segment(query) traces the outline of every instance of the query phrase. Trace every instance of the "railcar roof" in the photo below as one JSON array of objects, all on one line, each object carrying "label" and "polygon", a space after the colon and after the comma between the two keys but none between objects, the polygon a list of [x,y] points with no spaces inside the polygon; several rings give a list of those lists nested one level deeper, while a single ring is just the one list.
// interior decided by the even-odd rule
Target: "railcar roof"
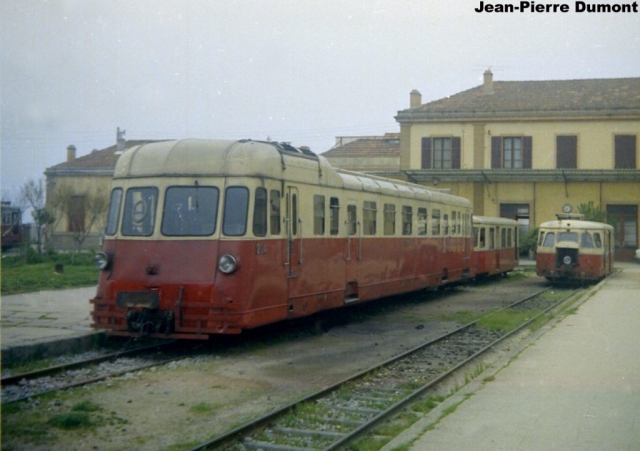
[{"label": "railcar roof", "polygon": [[512,226],[516,226],[520,224],[516,221],[508,218],[494,217],[481,216],[473,215],[473,223],[481,225],[495,225]]},{"label": "railcar roof", "polygon": [[612,226],[608,224],[599,222],[579,220],[556,220],[545,222],[540,224],[539,228],[542,229],[598,229],[613,230]]},{"label": "railcar roof", "polygon": [[186,140],[156,142],[139,145],[128,150],[118,160],[114,174],[114,179],[163,177],[240,177],[249,176],[303,183],[312,183],[325,186],[358,191],[398,195],[405,197],[447,203],[462,207],[471,207],[471,203],[467,199],[442,192],[420,185],[333,168],[325,158],[283,143],[243,140],[239,141],[223,140],[184,139]]}]

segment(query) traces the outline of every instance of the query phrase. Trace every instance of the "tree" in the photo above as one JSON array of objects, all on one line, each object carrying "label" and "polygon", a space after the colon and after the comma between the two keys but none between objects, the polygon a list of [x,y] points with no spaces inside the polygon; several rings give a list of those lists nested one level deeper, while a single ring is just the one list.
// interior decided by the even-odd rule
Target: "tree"
[{"label": "tree", "polygon": [[37,242],[37,247],[38,253],[42,253],[42,245],[45,234],[46,227],[54,221],[53,215],[45,209],[45,190],[43,181],[40,178],[37,182],[31,178],[20,188],[20,198],[22,203],[29,206],[36,230]]},{"label": "tree", "polygon": [[595,206],[593,201],[589,201],[588,203],[583,203],[578,206],[579,213],[584,214],[585,220],[606,223],[606,211],[600,206]]},{"label": "tree", "polygon": [[101,193],[95,190],[89,191],[78,195],[71,186],[66,184],[62,184],[53,191],[50,201],[54,214],[54,226],[57,230],[62,219],[67,218],[67,229],[71,234],[73,239],[74,245],[72,257],[72,263],[75,262],[75,254],[81,251],[84,243],[92,230],[99,229],[104,227],[104,221],[108,208],[109,198],[105,193]]}]

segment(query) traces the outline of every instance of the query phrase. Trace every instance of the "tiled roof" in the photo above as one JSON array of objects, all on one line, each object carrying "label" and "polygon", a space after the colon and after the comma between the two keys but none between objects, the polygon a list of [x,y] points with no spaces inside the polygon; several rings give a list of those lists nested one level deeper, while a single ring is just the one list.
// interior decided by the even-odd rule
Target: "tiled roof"
[{"label": "tiled roof", "polygon": [[[62,173],[67,174],[92,172],[97,173],[113,174],[116,163],[120,155],[117,152],[117,144],[101,150],[93,150],[90,154],[76,158],[74,161],[61,163],[53,166],[46,169],[45,174]],[[124,144],[124,150],[145,143],[156,142],[156,140],[127,140]]]},{"label": "tiled roof", "polygon": [[484,84],[451,96],[398,112],[396,119],[400,122],[420,118],[434,119],[441,118],[516,115],[572,115],[585,116],[597,114],[636,115],[640,114],[640,78],[558,80],[544,81],[494,81],[491,92],[486,92]]},{"label": "tiled roof", "polygon": [[361,158],[368,157],[399,157],[400,153],[400,133],[386,133],[385,136],[360,138],[329,150],[321,154],[326,158],[334,158],[357,157]]}]

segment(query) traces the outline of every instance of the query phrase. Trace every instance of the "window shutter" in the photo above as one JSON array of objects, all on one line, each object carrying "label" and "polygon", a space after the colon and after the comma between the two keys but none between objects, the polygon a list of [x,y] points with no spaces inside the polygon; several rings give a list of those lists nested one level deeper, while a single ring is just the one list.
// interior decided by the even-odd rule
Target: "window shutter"
[{"label": "window shutter", "polygon": [[491,137],[491,169],[500,169],[502,166],[502,141],[501,137]]},{"label": "window shutter", "polygon": [[452,169],[460,169],[461,165],[461,141],[460,137],[454,137],[451,139],[452,147],[452,156],[451,165]]},{"label": "window shutter", "polygon": [[573,135],[568,135],[566,136],[557,136],[556,141],[556,167],[559,169],[564,168],[577,169],[577,136]]},{"label": "window shutter", "polygon": [[615,169],[636,169],[636,135],[615,135]]},{"label": "window shutter", "polygon": [[423,137],[422,140],[422,169],[432,169],[432,160],[431,137]]},{"label": "window shutter", "polygon": [[523,168],[528,169],[532,169],[532,136],[523,136]]}]

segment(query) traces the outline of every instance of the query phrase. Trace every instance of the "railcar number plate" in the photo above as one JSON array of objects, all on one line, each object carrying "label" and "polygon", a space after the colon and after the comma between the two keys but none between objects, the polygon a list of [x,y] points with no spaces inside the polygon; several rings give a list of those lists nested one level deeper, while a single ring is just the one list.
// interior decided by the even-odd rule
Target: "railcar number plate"
[{"label": "railcar number plate", "polygon": [[157,292],[141,291],[134,292],[121,292],[117,294],[116,302],[118,307],[122,308],[129,307],[143,307],[153,309],[158,308],[159,304],[159,295]]}]

